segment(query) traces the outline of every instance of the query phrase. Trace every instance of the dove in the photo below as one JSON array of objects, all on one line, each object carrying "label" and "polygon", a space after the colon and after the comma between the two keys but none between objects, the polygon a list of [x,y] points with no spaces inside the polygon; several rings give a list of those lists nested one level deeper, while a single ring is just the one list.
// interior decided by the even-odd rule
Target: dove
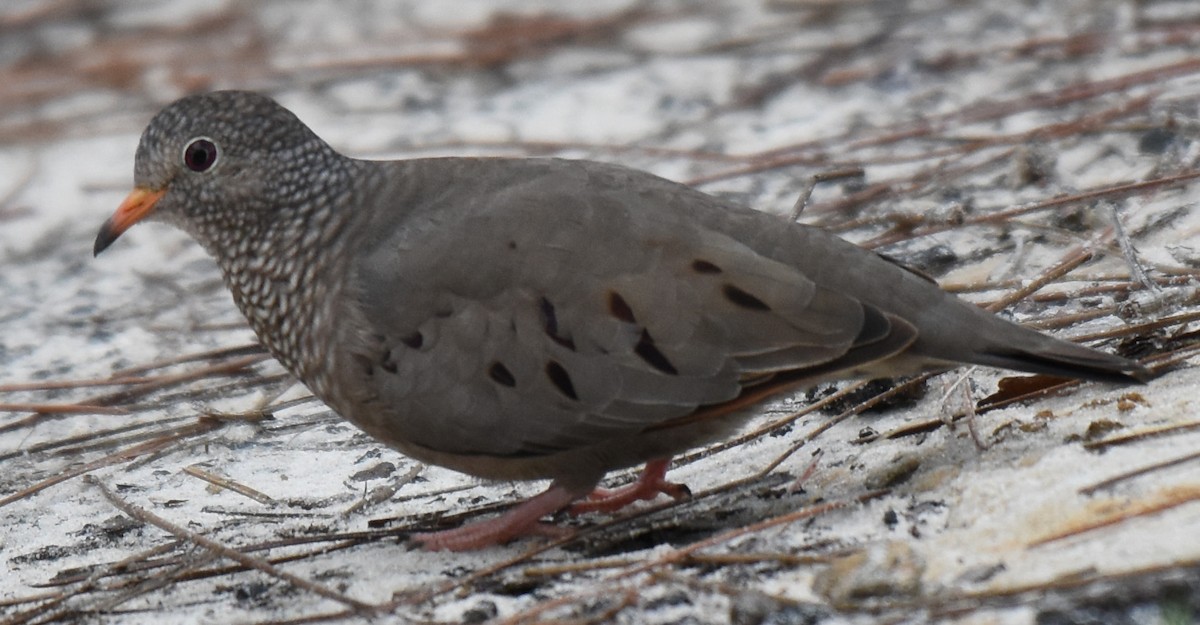
[{"label": "dove", "polygon": [[[688,489],[665,478],[672,455],[733,435],[768,400],[832,380],[902,376],[969,364],[1113,383],[1145,381],[1150,372],[1134,361],[1050,337],[1012,323],[942,290],[928,278],[825,231],[712,196],[684,185],[615,164],[548,158],[427,158],[377,162],[342,156],[275,100],[253,92],[225,91],[186,96],[157,112],[140,138],[134,165],[134,189],[100,229],[93,248],[97,256],[136,222],[161,221],[185,230],[215,259],[236,304],[265,348],[336,413],[380,441],[417,460],[491,480],[550,480],[547,489],[494,518],[410,537],[428,549],[470,550],[559,529],[542,519],[558,512],[610,511],[663,494],[685,498]],[[597,488],[605,473],[646,463],[638,481],[617,489]]]}]

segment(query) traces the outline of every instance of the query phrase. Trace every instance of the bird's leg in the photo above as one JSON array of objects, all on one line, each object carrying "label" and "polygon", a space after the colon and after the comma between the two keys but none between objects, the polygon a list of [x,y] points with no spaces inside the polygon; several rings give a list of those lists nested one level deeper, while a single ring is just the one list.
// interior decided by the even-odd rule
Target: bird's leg
[{"label": "bird's leg", "polygon": [[521,503],[497,517],[467,524],[457,528],[433,532],[424,532],[411,535],[410,540],[429,550],[467,551],[504,543],[519,537],[531,535],[544,535],[561,538],[571,530],[540,522],[541,518],[563,509],[580,497],[579,493],[556,483],[550,485],[547,490]]},{"label": "bird's leg", "polygon": [[686,485],[666,481],[665,476],[670,459],[656,459],[647,463],[637,481],[626,486],[614,489],[596,488],[582,501],[571,505],[581,497],[579,492],[554,482],[543,492],[523,502],[497,517],[464,525],[454,529],[413,534],[409,539],[429,550],[467,551],[503,543],[522,536],[536,535],[563,537],[569,530],[539,521],[544,517],[568,507],[571,514],[614,511],[636,501],[653,499],[661,493],[680,500],[691,495]]},{"label": "bird's leg", "polygon": [[588,496],[586,501],[576,503],[570,507],[569,512],[575,515],[598,511],[609,512],[617,510],[631,503],[642,500],[652,500],[660,494],[665,494],[677,500],[690,496],[690,491],[686,485],[667,481],[665,475],[670,463],[670,459],[658,459],[648,462],[637,480],[633,483],[623,487],[613,489],[597,488]]}]

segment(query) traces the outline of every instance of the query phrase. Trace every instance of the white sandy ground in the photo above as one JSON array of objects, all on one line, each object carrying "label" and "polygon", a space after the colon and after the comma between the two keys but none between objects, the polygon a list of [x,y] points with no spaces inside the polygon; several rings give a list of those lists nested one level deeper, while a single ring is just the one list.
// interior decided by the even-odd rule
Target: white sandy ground
[{"label": "white sandy ground", "polygon": [[[633,2],[431,2],[342,4],[312,0],[232,9],[228,2],[111,2],[96,11],[33,19],[39,3],[13,3],[0,11],[14,27],[0,33],[0,61],[12,68],[40,54],[67,58],[113,38],[234,15],[190,71],[210,86],[266,88],[345,153],[374,158],[475,153],[554,154],[616,160],[682,181],[744,164],[655,152],[652,147],[742,155],[853,132],[868,139],[890,124],[1188,60],[1194,45],[1157,45],[1138,20],[1176,20],[1195,42],[1196,10],[1184,3],[1064,2],[997,7],[968,3],[914,2],[886,17],[876,4],[830,9],[825,20],[803,2],[649,3],[654,18],[600,37],[564,43],[494,69],[436,65],[346,69],[384,57],[463,54],[462,32],[488,24],[501,9],[525,17],[551,10],[581,19],[604,19],[636,7]],[[640,623],[966,622],[970,623],[1189,622],[1200,602],[1171,588],[1200,588],[1200,503],[1167,506],[1200,495],[1200,467],[1190,461],[1086,495],[1079,490],[1127,471],[1196,452],[1200,431],[1183,431],[1092,451],[1081,440],[1196,422],[1198,370],[1186,366],[1140,388],[1089,384],[980,415],[975,425],[989,448],[978,450],[963,426],[858,445],[864,427],[880,432],[948,414],[943,394],[963,371],[936,377],[920,402],[836,424],[755,484],[612,527],[566,549],[553,549],[460,591],[396,609],[391,619],[442,622],[509,618],[562,598],[562,605],[540,617]],[[125,367],[252,341],[207,257],[182,235],[157,224],[137,227],[97,261],[90,258],[93,233],[128,190],[137,135],[156,107],[187,90],[174,65],[182,54],[163,40],[132,38],[131,55],[151,55],[145,71],[120,88],[87,82],[35,103],[13,97],[0,111],[0,383],[104,378]],[[369,521],[429,513],[453,514],[535,493],[541,484],[483,484],[437,467],[422,467],[375,442],[312,401],[275,410],[268,421],[237,423],[89,475],[129,503],[233,548],[280,539],[367,530]],[[1152,93],[1155,101],[1120,130],[1035,142],[1034,155],[1048,155],[1051,173],[1045,186],[1012,184],[1010,163],[955,180],[953,192],[906,196],[871,213],[996,210],[1082,190],[1175,173],[1196,155],[1197,81],[1193,72],[1063,110],[1033,110],[945,130],[955,139],[1016,133]],[[108,565],[173,540],[164,530],[129,520],[96,486],[76,477],[0,507],[0,619],[20,620],[62,572]],[[193,382],[122,404],[131,414],[53,416],[0,432],[0,497],[141,441],[62,453],[36,450],[51,442],[134,423],[189,425],[208,412],[239,413],[306,395],[267,361],[245,376]],[[339,611],[337,603],[259,572],[231,572],[122,596],[130,588],[76,587],[64,607],[92,623],[213,623],[274,621]],[[387,537],[278,565],[285,571],[371,604],[418,592],[519,555],[537,540],[466,554],[424,553]],[[999,240],[1000,228],[955,229],[891,249],[902,257],[943,245],[960,259],[941,282],[960,285],[991,279],[1030,279],[1095,232],[1069,233],[1036,214]],[[1200,223],[1193,184],[1135,197],[1120,204],[1127,229],[1134,233],[1169,211],[1180,211],[1170,225],[1133,238],[1149,266],[1180,267]],[[686,463],[670,474],[700,493],[755,474],[831,416],[808,414],[788,430]],[[825,502],[851,500],[885,484],[892,489],[877,498],[716,544],[701,554],[748,554],[749,563],[662,565],[637,575],[628,572],[700,539]],[[703,187],[782,213],[819,168],[793,167],[743,175]],[[845,83],[796,78],[756,106],[741,105],[747,91],[788,75],[834,45],[849,44],[851,52],[827,62],[844,73],[890,71]],[[1107,32],[1098,54],[1021,57],[1010,46],[1087,31]],[[1183,285],[1141,298],[1129,322],[1189,311],[1195,287]],[[1018,304],[1018,318],[1045,318],[1112,304],[1111,297],[1073,297],[1062,307]],[[1181,139],[1168,155],[1138,151],[1139,136],[1171,117]],[[105,390],[0,393],[0,403],[79,401]],[[231,564],[190,544],[164,552],[199,570]],[[213,485],[184,470],[197,467],[267,494],[267,503]],[[222,51],[256,35],[265,41],[265,57],[243,66]],[[1041,539],[1159,504],[1165,509],[1045,544]],[[995,57],[957,72],[931,70],[934,60],[972,53]],[[867,166],[867,182],[913,174],[924,163]],[[975,400],[992,392],[1002,373],[979,369],[968,372]],[[804,406],[799,396],[764,408],[756,428]],[[929,151],[936,143],[915,139],[886,145],[871,156]],[[1107,204],[1083,204],[1082,220],[1097,232],[1109,224]],[[1118,327],[1126,322],[1111,315],[1066,330],[1076,336]],[[1123,273],[1125,261],[1115,254],[1079,273]],[[362,505],[365,492],[391,483],[400,487],[388,501]],[[67,76],[28,76],[12,92],[69,81]],[[841,198],[849,188],[831,184],[817,191],[816,206]],[[34,137],[15,131],[35,120],[54,130]],[[791,488],[818,450],[823,452],[800,490]],[[166,579],[182,569],[168,567],[137,579]],[[33,623],[70,619],[47,608]],[[845,556],[833,563],[797,561],[801,556]],[[969,259],[981,247],[1003,251],[979,261]],[[858,228],[848,235],[862,241],[882,231]],[[599,515],[568,522],[581,527],[608,520]],[[912,471],[893,485],[887,478],[899,466]],[[259,557],[288,555],[298,548],[277,548]],[[1007,590],[1048,586],[1006,599]],[[574,572],[544,572],[558,565],[584,567]],[[848,220],[814,211],[806,219]],[[882,45],[869,35],[892,28]],[[1085,288],[1083,280],[1050,290]]]}]

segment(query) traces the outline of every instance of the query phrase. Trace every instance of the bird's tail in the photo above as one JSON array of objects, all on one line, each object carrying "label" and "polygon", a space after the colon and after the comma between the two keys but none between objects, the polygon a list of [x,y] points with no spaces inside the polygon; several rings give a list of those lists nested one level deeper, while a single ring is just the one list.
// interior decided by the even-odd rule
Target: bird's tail
[{"label": "bird's tail", "polygon": [[1018,346],[991,346],[976,352],[971,360],[975,364],[990,366],[1034,373],[1112,383],[1145,383],[1154,377],[1154,372],[1135,361],[1046,336],[1038,335],[1038,345],[1032,347]]}]

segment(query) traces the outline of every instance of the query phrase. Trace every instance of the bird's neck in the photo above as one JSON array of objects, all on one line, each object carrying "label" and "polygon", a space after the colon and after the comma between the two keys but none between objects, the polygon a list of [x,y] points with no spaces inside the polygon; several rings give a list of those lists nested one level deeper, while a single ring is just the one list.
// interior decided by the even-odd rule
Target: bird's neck
[{"label": "bird's neck", "polygon": [[274,219],[267,223],[242,224],[237,241],[210,240],[209,251],[216,258],[235,302],[264,346],[293,374],[311,384],[313,366],[319,365],[332,337],[326,335],[336,324],[330,322],[342,282],[337,276],[340,260],[345,257],[343,234],[349,215],[331,209],[337,203],[304,201],[294,207],[279,207],[278,215],[288,214],[288,218]]}]

